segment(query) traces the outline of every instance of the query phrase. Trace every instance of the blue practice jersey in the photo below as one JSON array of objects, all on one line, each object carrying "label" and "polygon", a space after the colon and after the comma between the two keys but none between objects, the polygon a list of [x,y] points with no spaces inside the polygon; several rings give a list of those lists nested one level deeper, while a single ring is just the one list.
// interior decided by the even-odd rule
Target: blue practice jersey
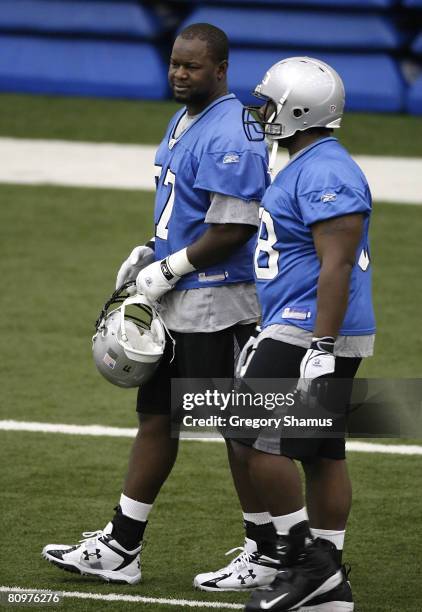
[{"label": "blue practice jersey", "polygon": [[300,153],[279,173],[263,198],[261,213],[261,222],[255,254],[255,270],[258,294],[262,310],[262,323],[264,327],[274,324],[289,324],[313,332],[317,309],[317,286],[320,270],[320,266],[313,240],[311,227],[314,223],[353,213],[362,213],[364,217],[364,228],[351,276],[348,308],[339,333],[343,335],[370,335],[376,330],[371,295],[371,270],[368,239],[369,218],[372,206],[369,187],[363,173],[347,152],[336,139],[331,137],[320,140]]},{"label": "blue practice jersey", "polygon": [[[210,193],[217,193],[248,201],[261,201],[269,181],[267,166],[267,150],[264,143],[249,142],[244,133],[242,122],[242,105],[232,93],[220,98],[206,108],[196,120],[178,138],[174,137],[178,123],[187,111],[184,107],[171,120],[164,138],[157,152],[155,161],[156,167],[157,189],[155,204],[155,257],[159,260],[193,243],[205,232],[209,225],[204,222],[210,203]],[[195,271],[184,276],[176,285],[177,290],[253,281],[253,250],[255,242],[253,238],[229,258],[220,264]]]}]

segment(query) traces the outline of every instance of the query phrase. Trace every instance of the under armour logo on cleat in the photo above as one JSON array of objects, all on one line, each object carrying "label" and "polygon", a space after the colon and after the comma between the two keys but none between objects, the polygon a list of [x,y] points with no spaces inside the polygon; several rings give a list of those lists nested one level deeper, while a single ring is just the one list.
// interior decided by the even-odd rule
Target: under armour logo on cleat
[{"label": "under armour logo on cleat", "polygon": [[240,584],[245,584],[247,579],[249,578],[252,580],[256,578],[256,574],[254,573],[252,569],[251,568],[245,576],[243,576],[239,574],[237,577],[238,580],[240,580]]},{"label": "under armour logo on cleat", "polygon": [[98,559],[100,559],[102,556],[99,549],[95,549],[97,550],[93,553],[88,553],[88,551],[83,551],[84,559],[87,561],[91,560],[89,558],[93,556],[94,556]]}]

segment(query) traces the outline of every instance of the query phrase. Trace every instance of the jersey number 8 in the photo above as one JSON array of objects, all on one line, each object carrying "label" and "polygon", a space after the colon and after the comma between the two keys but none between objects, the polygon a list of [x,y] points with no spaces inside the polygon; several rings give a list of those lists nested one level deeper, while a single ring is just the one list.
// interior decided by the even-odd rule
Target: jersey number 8
[{"label": "jersey number 8", "polygon": [[[278,257],[279,253],[273,248],[277,241],[275,233],[273,221],[269,212],[261,208],[260,211],[260,224],[254,258],[255,273],[257,279],[272,279],[276,277],[278,273]],[[262,265],[262,257],[260,257],[262,253],[265,254],[266,265]]]}]

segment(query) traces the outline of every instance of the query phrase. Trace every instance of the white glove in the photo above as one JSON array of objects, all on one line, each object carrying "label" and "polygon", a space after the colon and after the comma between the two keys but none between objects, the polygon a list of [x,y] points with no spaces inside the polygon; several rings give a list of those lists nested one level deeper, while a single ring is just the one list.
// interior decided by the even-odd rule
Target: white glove
[{"label": "white glove", "polygon": [[165,259],[152,263],[138,273],[136,280],[136,286],[137,292],[146,296],[149,300],[153,302],[157,300],[174,287],[183,275],[193,271],[195,268],[189,261],[186,254],[186,248],[169,256]]},{"label": "white glove", "polygon": [[311,346],[307,351],[300,364],[300,378],[297,385],[297,390],[302,393],[308,392],[314,379],[319,377],[326,376],[333,373],[335,369],[335,357],[333,353],[335,340],[333,337],[326,336],[321,338],[313,338]]},{"label": "white glove", "polygon": [[236,363],[235,370],[235,378],[238,379],[243,378],[251,361],[257,346],[256,342],[258,334],[262,331],[259,325],[257,325],[254,331],[254,334],[250,336],[250,337],[244,345],[240,353]]},{"label": "white glove", "polygon": [[128,258],[122,264],[118,272],[116,280],[116,289],[120,288],[123,284],[132,280],[135,281],[136,278],[140,270],[144,268],[154,261],[154,250],[148,246],[137,246],[132,251]]}]

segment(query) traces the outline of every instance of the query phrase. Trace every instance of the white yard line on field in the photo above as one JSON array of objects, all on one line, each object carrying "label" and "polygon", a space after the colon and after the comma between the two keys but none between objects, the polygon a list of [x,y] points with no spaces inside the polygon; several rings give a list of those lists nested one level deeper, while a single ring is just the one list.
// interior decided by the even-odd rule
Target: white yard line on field
[{"label": "white yard line on field", "polygon": [[[139,189],[151,191],[155,189],[154,172],[154,157],[157,146],[103,143],[71,142],[67,141],[0,138],[0,183],[35,184],[52,184],[56,185],[124,189]],[[371,187],[374,200],[381,201],[417,204],[422,204],[422,158],[406,158],[358,155],[353,157],[364,171]],[[278,156],[277,170],[287,162],[287,155],[283,153]]]},{"label": "white yard line on field", "polygon": [[[122,437],[134,438],[137,431],[135,428],[128,428],[110,427],[98,425],[77,425],[37,422],[31,422],[8,420],[0,420],[0,430],[7,431],[17,431],[47,433],[55,433],[73,435],[91,436]],[[347,451],[370,453],[399,454],[397,455],[422,455],[422,446],[414,445],[401,445],[391,444],[371,443],[356,441],[347,441],[346,444]],[[223,438],[202,438],[186,437],[183,441],[219,442],[223,442]]]},{"label": "white yard line on field", "polygon": [[[156,604],[197,608],[209,608],[221,610],[224,609],[243,609],[244,605],[240,604],[194,600],[177,599],[169,598],[157,598],[135,595],[116,594],[114,593],[104,595],[96,593],[72,591],[57,591],[57,595],[67,598],[97,600],[107,602],[122,602],[135,603]],[[53,592],[42,589],[37,589],[16,587],[0,586],[0,593],[13,593],[17,594],[27,592],[42,594]]]}]

